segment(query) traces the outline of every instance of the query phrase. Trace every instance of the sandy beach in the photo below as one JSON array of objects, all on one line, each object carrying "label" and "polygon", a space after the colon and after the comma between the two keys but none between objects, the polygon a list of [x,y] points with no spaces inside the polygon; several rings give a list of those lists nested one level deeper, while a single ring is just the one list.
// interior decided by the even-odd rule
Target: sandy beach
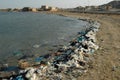
[{"label": "sandy beach", "polygon": [[93,63],[91,65],[91,67],[90,67],[88,72],[84,74],[80,77],[79,76],[78,80],[120,80],[120,75],[119,77],[120,73],[120,33],[119,35],[120,27],[120,15],[108,14],[96,14],[82,13],[78,13],[62,12],[44,12],[46,13],[57,14],[65,16],[73,17],[78,18],[85,18],[89,19],[96,20],[100,23],[101,23],[100,29],[98,33],[97,34],[97,42],[100,47],[98,51],[97,50],[93,56],[92,54],[93,59]]}]

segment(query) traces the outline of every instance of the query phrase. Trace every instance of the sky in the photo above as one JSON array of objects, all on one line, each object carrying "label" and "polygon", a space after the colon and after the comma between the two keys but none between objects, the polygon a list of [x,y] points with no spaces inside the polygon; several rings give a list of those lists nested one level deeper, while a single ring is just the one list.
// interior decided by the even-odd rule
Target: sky
[{"label": "sky", "polygon": [[87,6],[94,5],[99,5],[107,3],[111,1],[114,1],[112,0],[0,0],[0,8],[20,8],[27,7],[40,8],[42,4],[43,5],[47,5],[61,8],[71,8],[79,6],[84,6],[89,5]]}]

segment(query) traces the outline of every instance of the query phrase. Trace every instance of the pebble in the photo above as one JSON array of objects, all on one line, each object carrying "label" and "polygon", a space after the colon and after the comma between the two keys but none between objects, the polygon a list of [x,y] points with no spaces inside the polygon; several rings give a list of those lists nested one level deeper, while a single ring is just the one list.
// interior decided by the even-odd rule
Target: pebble
[{"label": "pebble", "polygon": [[29,67],[30,67],[30,66],[29,62],[22,60],[21,59],[18,63],[19,68],[21,69],[25,69]]}]

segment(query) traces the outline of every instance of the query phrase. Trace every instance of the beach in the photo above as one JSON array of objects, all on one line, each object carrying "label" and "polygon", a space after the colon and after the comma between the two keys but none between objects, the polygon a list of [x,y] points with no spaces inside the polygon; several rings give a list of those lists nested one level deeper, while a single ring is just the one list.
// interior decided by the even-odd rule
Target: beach
[{"label": "beach", "polygon": [[[97,41],[97,45],[99,45],[99,49],[93,53],[95,54],[89,55],[92,61],[90,61],[88,69],[88,71],[82,70],[85,72],[76,79],[78,80],[120,80],[120,62],[120,37],[119,39],[120,33],[119,35],[120,27],[120,15],[108,14],[98,14],[80,13],[62,12],[52,12],[44,11],[40,13],[53,14],[63,16],[65,16],[79,19],[84,21],[88,20],[96,21],[100,23],[100,27],[99,30],[96,35]],[[30,70],[28,69],[27,75],[29,75],[33,73],[36,74],[36,73],[30,71],[36,71],[36,69],[34,68],[30,68]],[[24,77],[20,75],[15,78],[21,78]],[[50,65],[48,63],[48,67],[52,67],[51,64],[53,63],[52,61]],[[70,57],[71,56],[74,55],[73,53],[72,55],[70,50]],[[53,68],[48,68],[47,67],[48,71],[52,69]],[[80,56],[76,56],[76,55],[80,53],[75,53],[75,56],[78,57]],[[37,69],[38,73],[40,70],[43,71],[41,69]],[[56,55],[61,56],[57,52]],[[53,61],[55,60],[57,63],[57,60],[55,59],[52,60]],[[59,66],[63,65],[62,63],[61,65],[58,63]],[[68,53],[69,53],[69,49],[68,49],[67,49]],[[69,55],[66,53],[63,55]],[[63,57],[63,62],[65,61]],[[67,47],[68,48],[71,46],[67,46]],[[64,67],[66,66],[67,62],[66,63]],[[76,72],[77,70],[77,69],[75,70]],[[52,73],[52,72],[53,71],[49,72]],[[53,76],[51,77],[50,75],[51,79]],[[77,64],[79,63],[74,63]],[[73,47],[75,47],[74,45]],[[64,51],[62,52],[64,53]],[[73,59],[75,59],[74,57]],[[70,61],[72,61],[71,59]],[[83,61],[82,63],[84,63]],[[43,62],[42,64],[44,64]],[[56,65],[56,63],[54,64]],[[40,66],[39,68],[41,68]],[[73,70],[74,71],[74,67]],[[74,41],[73,42],[74,44]],[[65,50],[65,47],[64,48]],[[59,50],[58,51],[59,53]],[[59,62],[59,59],[58,60]]]},{"label": "beach", "polygon": [[[65,18],[62,20],[62,24],[65,22],[64,19],[68,21],[70,21],[70,26],[74,29],[70,28],[71,30],[70,32],[69,29],[65,29],[69,32],[72,33],[76,27],[76,24],[78,28],[75,31],[75,34],[73,39],[66,39],[68,40],[72,40],[66,45],[62,46],[59,48],[55,47],[57,48],[57,51],[53,51],[52,53],[46,54],[44,52],[43,56],[42,53],[40,57],[38,54],[35,59],[31,58],[33,56],[25,56],[29,54],[30,53],[24,53],[21,51],[16,51],[14,52],[15,56],[21,57],[17,61],[13,60],[15,61],[11,62],[13,65],[16,61],[17,62],[19,63],[14,66],[12,66],[12,65],[8,63],[1,65],[0,70],[0,79],[4,79],[5,78],[9,80],[10,79],[21,79],[19,78],[25,79],[25,78],[33,80],[39,80],[43,79],[46,80],[47,78],[50,79],[58,80],[59,79],[65,80],[69,77],[70,79],[67,80],[74,79],[73,78],[73,75],[75,75],[76,73],[76,72],[78,73],[76,76],[77,77],[83,73],[87,71],[87,66],[88,66],[87,62],[89,62],[89,56],[87,56],[87,54],[94,53],[94,51],[98,49],[98,46],[95,44],[96,42],[95,36],[97,31],[98,31],[99,27],[100,24],[98,22],[86,19],[80,19],[67,17],[59,15],[51,15],[45,14],[52,17],[53,16],[57,16],[53,18],[60,17],[59,20],[60,22],[60,18]],[[39,48],[39,45],[36,45],[32,47],[35,48]],[[57,28],[60,28],[61,24],[60,26],[57,25],[61,23],[56,24]],[[62,29],[66,27],[69,28],[69,26],[65,25]],[[79,28],[83,24],[83,27],[84,29]],[[14,15],[16,14],[18,15],[22,13],[14,13]],[[10,58],[15,59],[14,57],[9,57],[10,60]],[[37,13],[33,16],[37,15],[36,16],[40,13]],[[66,72],[69,73],[67,77],[66,73]],[[70,35],[68,35],[64,38],[66,38]],[[66,77],[63,77],[63,75],[66,75]],[[86,23],[86,25],[84,25],[85,21]],[[74,23],[71,22],[73,21],[74,19]],[[32,15],[35,13],[31,13]],[[26,14],[30,14],[28,13],[26,13]],[[68,70],[71,69],[71,71]],[[74,74],[72,75],[71,77],[71,74]],[[49,19],[48,17],[47,20]],[[55,29],[54,32],[56,31]],[[37,31],[40,32],[42,31]],[[42,49],[45,50],[47,49]],[[16,55],[19,54],[21,55]],[[72,71],[77,71],[75,72]],[[25,16],[25,12],[24,14]],[[55,19],[51,19],[53,20]],[[76,19],[76,23],[75,22]],[[37,22],[36,24],[38,24]],[[35,31],[34,29],[33,31]],[[22,70],[22,74],[21,72]],[[72,21],[71,20],[72,18]],[[79,23],[81,24],[78,24]],[[34,27],[35,29],[35,26]],[[60,71],[61,70],[63,71]]]},{"label": "beach", "polygon": [[119,35],[120,27],[120,15],[108,14],[96,14],[82,13],[78,13],[62,12],[45,12],[47,13],[54,14],[58,14],[64,16],[74,17],[77,18],[90,19],[98,21],[98,22],[102,24],[101,25],[96,37],[97,37],[97,42],[100,48],[95,52],[96,53],[92,55],[93,59],[93,64],[92,62],[90,69],[89,67],[89,71],[78,78],[78,80],[120,80],[120,75],[119,77],[120,73],[120,36],[119,38],[120,34]]},{"label": "beach", "polygon": [[[54,49],[58,48],[53,46],[57,45],[64,45],[68,43],[76,34],[78,32],[81,30],[84,30],[84,27],[82,27],[88,24],[84,21],[81,21],[74,18],[64,17],[63,17],[56,15],[50,15],[37,13],[31,12],[25,12],[27,13],[21,12],[0,12],[0,50],[0,64],[4,64],[6,63],[15,67],[18,61],[16,61],[25,55],[43,55],[51,52],[48,50]],[[57,25],[60,24],[62,25]],[[16,55],[19,54],[21,55]],[[37,48],[36,46],[37,44]]]}]

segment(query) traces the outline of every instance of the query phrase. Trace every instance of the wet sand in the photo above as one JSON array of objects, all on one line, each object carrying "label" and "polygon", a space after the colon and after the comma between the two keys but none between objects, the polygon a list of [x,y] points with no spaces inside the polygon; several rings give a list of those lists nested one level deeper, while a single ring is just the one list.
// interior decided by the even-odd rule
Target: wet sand
[{"label": "wet sand", "polygon": [[97,42],[100,47],[98,51],[97,50],[93,56],[92,54],[93,59],[93,63],[91,65],[91,67],[90,67],[88,72],[84,74],[80,77],[79,76],[78,80],[120,80],[120,32],[119,34],[120,28],[120,15],[106,14],[96,14],[82,13],[78,13],[62,12],[44,12],[47,13],[58,14],[60,15],[72,17],[79,18],[85,18],[99,21],[101,24],[99,32],[97,34]]}]

